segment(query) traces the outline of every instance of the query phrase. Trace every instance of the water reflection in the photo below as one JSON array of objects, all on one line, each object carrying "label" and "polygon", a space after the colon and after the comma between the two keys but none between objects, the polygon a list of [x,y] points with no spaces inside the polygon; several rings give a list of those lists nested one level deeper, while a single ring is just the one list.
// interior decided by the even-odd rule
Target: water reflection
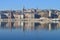
[{"label": "water reflection", "polygon": [[32,22],[25,22],[21,21],[17,21],[15,22],[0,22],[0,28],[3,29],[22,29],[23,31],[28,30],[56,30],[60,28],[60,22],[58,23],[44,23]]}]

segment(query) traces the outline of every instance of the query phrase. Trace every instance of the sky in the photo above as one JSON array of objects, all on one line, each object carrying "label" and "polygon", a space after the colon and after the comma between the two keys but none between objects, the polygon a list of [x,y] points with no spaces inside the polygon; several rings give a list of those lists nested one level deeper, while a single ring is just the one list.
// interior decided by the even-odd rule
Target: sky
[{"label": "sky", "polygon": [[0,0],[0,10],[19,10],[23,8],[23,6],[27,9],[33,8],[37,9],[35,8],[44,9],[59,9],[60,11],[60,0]]}]

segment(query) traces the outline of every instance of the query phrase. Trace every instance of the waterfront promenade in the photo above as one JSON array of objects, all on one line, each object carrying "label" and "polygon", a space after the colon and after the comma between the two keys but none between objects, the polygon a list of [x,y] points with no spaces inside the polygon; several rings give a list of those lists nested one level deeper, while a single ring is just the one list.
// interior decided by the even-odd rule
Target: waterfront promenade
[{"label": "waterfront promenade", "polygon": [[32,22],[36,22],[45,23],[56,22],[60,21],[60,19],[59,18],[51,19],[46,18],[48,19],[44,18],[46,19],[30,19],[24,18],[26,19],[0,19],[0,22],[19,22],[17,21],[22,22],[20,21],[26,22],[30,22],[28,23]]}]

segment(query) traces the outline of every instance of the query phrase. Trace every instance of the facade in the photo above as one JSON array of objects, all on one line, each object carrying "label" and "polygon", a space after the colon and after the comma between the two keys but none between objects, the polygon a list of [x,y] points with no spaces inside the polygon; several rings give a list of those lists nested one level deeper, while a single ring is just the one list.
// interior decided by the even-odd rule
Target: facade
[{"label": "facade", "polygon": [[39,19],[43,17],[46,18],[52,18],[50,19],[56,18],[60,18],[60,11],[58,10],[52,10],[54,9],[50,10],[45,10],[33,9],[24,9],[26,10],[22,10],[14,11],[15,10],[11,11],[8,10],[4,11],[0,11],[0,17],[1,19],[5,19],[11,17],[11,19],[16,19],[14,18],[22,19],[26,19],[24,18],[31,19]]}]

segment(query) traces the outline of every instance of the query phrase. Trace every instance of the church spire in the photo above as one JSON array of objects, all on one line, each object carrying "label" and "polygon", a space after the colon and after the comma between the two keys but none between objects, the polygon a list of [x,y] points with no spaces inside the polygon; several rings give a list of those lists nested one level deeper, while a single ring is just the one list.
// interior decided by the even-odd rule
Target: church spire
[{"label": "church spire", "polygon": [[23,12],[26,10],[24,4],[23,6]]}]

